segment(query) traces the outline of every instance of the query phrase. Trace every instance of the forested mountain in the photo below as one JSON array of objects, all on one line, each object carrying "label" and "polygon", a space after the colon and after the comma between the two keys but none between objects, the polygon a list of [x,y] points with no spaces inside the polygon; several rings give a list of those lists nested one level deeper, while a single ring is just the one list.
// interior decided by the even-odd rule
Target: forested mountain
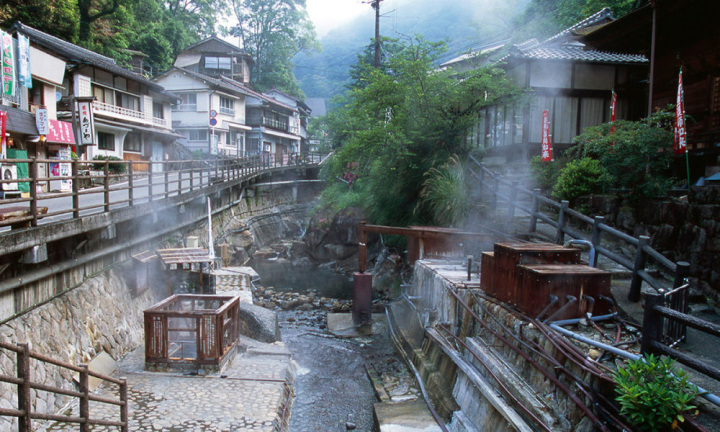
[{"label": "forested mountain", "polygon": [[[522,41],[530,37],[547,37],[608,6],[619,16],[627,12],[636,0],[459,0],[451,2],[441,2],[434,0],[386,0],[381,3],[380,33],[382,37],[407,40],[419,34],[429,41],[446,41],[448,50],[439,60],[446,60],[480,47],[501,41]],[[328,98],[342,92],[349,81],[348,68],[357,61],[357,57],[371,43],[374,36],[374,11],[368,3],[367,12],[350,23],[330,32],[321,39],[322,51],[318,53],[302,53],[295,57],[295,74],[307,96]]]}]

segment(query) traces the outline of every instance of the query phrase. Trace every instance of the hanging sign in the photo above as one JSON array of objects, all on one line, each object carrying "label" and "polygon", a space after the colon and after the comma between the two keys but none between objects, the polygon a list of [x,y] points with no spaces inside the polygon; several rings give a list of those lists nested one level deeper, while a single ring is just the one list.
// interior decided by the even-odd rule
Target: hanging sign
[{"label": "hanging sign", "polygon": [[78,116],[79,140],[79,145],[95,145],[95,140],[94,121],[92,107],[92,101],[78,101]]},{"label": "hanging sign", "polygon": [[18,69],[19,83],[26,88],[32,88],[32,83],[30,59],[30,48],[29,39],[25,36],[18,34]]},{"label": "hanging sign", "polygon": [[549,124],[549,118],[548,111],[544,109],[543,113],[542,124],[542,161],[544,162],[553,161],[552,146],[550,139]]},{"label": "hanging sign", "polygon": [[36,126],[40,135],[49,135],[49,128],[48,113],[46,108],[38,108],[35,113],[36,121]]},{"label": "hanging sign", "polygon": [[685,114],[684,107],[683,89],[682,80],[682,69],[679,75],[679,78],[676,105],[674,137],[674,150],[675,154],[683,154],[687,151]]},{"label": "hanging sign", "polygon": [[3,96],[11,97],[15,95],[15,87],[14,85],[15,75],[13,49],[13,41],[12,36],[8,33],[0,30],[0,36],[2,40],[2,92]]}]

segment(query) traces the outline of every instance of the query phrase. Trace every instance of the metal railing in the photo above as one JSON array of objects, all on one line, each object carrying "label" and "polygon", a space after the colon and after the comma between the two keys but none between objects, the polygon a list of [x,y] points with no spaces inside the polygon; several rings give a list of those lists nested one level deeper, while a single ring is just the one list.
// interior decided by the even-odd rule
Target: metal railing
[{"label": "metal railing", "polygon": [[144,113],[144,112],[98,101],[93,101],[93,109],[100,113],[109,113],[126,117],[146,123],[150,123],[165,127],[169,127],[169,123],[166,119],[156,118],[149,113]]},{"label": "metal railing", "polygon": [[[470,168],[471,174],[479,180],[481,194],[485,191],[489,193],[489,203],[491,210],[496,211],[503,205],[508,209],[505,223],[508,227],[513,223],[517,211],[521,211],[529,215],[528,233],[536,233],[539,220],[555,228],[554,243],[563,244],[566,236],[576,239],[590,240],[596,252],[592,266],[596,266],[599,257],[603,256],[631,271],[632,277],[628,298],[635,302],[639,301],[643,282],[657,290],[670,288],[670,281],[685,277],[684,269],[679,269],[677,265],[649,246],[650,238],[646,236],[633,237],[606,224],[603,216],[590,217],[570,208],[568,201],[556,201],[542,195],[539,189],[531,190],[520,186],[516,183],[505,180],[471,156],[470,159],[477,169]],[[611,248],[618,243],[635,248],[634,259],[628,259]],[[667,277],[666,281],[661,280],[653,274],[656,272]],[[509,188],[509,192],[503,192],[500,187]]]},{"label": "metal railing", "polygon": [[[91,425],[113,426],[124,432],[128,432],[128,399],[127,384],[124,379],[117,379],[89,370],[87,365],[83,364],[77,366],[48,357],[30,350],[27,343],[14,345],[8,343],[0,342],[0,348],[15,353],[16,357],[17,373],[13,375],[5,375],[9,371],[2,371],[0,382],[16,385],[17,397],[17,409],[11,408],[0,408],[0,416],[14,417],[18,419],[18,432],[29,432],[33,430],[32,420],[42,420],[78,424],[81,432],[91,431]],[[33,380],[32,372],[38,368],[32,367],[31,361],[37,361],[52,365],[78,374],[78,385],[77,390],[72,390],[42,383]],[[79,416],[51,414],[36,411],[32,408],[37,405],[34,400],[39,392],[45,392],[78,399],[79,405]],[[119,411],[117,421],[97,418],[92,418],[90,413],[91,401],[115,406]],[[118,392],[117,399],[90,394],[90,377],[96,378],[105,383],[117,386]]]},{"label": "metal railing", "polygon": [[688,286],[686,284],[669,292],[651,293],[646,294],[645,301],[641,349],[643,353],[650,353],[666,355],[691,368],[720,382],[720,368],[672,347],[677,344],[679,335],[684,336],[685,328],[689,326],[709,335],[720,337],[720,325],[697,318],[677,310],[674,303],[678,302],[677,293],[684,297]]},{"label": "metal railing", "polygon": [[[61,217],[75,218],[101,212],[108,212],[112,209],[154,201],[188,193],[209,187],[220,182],[240,181],[254,176],[263,171],[286,166],[311,165],[318,164],[322,159],[321,154],[266,154],[243,158],[204,160],[144,161],[77,160],[37,159],[10,159],[0,160],[0,164],[28,164],[28,177],[13,179],[0,179],[0,190],[18,189],[15,185],[26,182],[29,186],[29,192],[26,197],[7,198],[0,201],[0,227],[8,225],[12,228],[35,227],[45,219]],[[39,164],[70,164],[70,175],[60,176],[44,176],[39,173]],[[44,183],[72,180],[71,190],[47,193],[39,191]],[[55,199],[71,197],[70,204],[58,209]]]}]

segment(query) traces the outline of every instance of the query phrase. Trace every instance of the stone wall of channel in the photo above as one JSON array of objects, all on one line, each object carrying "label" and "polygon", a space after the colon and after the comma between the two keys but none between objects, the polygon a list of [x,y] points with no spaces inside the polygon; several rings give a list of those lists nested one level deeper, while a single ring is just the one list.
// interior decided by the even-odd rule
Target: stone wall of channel
[{"label": "stone wall of channel", "polygon": [[[103,350],[116,360],[143,343],[143,310],[157,302],[160,297],[151,289],[134,298],[120,271],[109,270],[83,283],[77,288],[0,327],[0,341],[8,344],[29,343],[32,351],[75,365],[87,364]],[[74,390],[73,378],[74,372],[43,362],[32,360],[30,370],[32,382]],[[48,392],[32,390],[31,401],[35,412],[58,412],[69,400]],[[17,391],[15,385],[0,383],[0,408],[17,409]],[[0,369],[6,375],[16,370],[16,353],[0,348]],[[0,417],[0,431],[18,430],[9,417]]]},{"label": "stone wall of channel", "polygon": [[[167,296],[167,284],[153,277],[150,284],[151,289],[135,295],[135,262],[130,260],[122,262],[106,262],[84,272],[93,276],[64,293],[5,323],[0,326],[0,341],[7,344],[28,343],[33,352],[73,365],[88,363],[102,351],[117,360],[144,344],[143,311]],[[213,242],[217,245],[227,241],[227,232],[238,225],[243,226],[248,219],[277,211],[278,207],[289,207],[314,198],[317,191],[309,190],[301,194],[293,193],[291,188],[264,189],[247,189],[243,201],[213,216]],[[31,378],[33,382],[74,390],[73,372],[33,360],[31,364]],[[171,247],[183,247],[188,236],[198,236],[199,247],[208,247],[208,223],[204,221],[186,230],[180,231],[151,246],[157,249]],[[46,392],[33,390],[31,396],[33,410],[42,413],[56,413],[62,410],[71,399]],[[17,386],[0,382],[0,408],[18,409]],[[13,375],[16,370],[16,353],[0,347],[0,371],[5,375]],[[17,430],[17,421],[11,417],[0,416],[0,432]]]}]

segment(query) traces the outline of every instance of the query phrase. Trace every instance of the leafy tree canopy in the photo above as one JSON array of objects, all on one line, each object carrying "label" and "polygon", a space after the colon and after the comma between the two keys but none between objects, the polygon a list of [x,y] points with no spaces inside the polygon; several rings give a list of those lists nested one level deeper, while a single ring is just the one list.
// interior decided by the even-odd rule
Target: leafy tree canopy
[{"label": "leafy tree canopy", "polygon": [[253,58],[255,62],[252,72],[254,86],[262,92],[274,87],[294,96],[303,97],[302,92],[293,73],[292,58],[301,51],[314,50],[319,47],[313,26],[308,17],[305,7],[305,0],[232,0],[232,7],[239,23],[229,29],[229,33],[240,38],[242,46]]},{"label": "leafy tree canopy", "polygon": [[[358,65],[356,81],[363,83],[353,87],[343,101],[344,105],[330,112],[327,121],[330,138],[337,149],[331,165],[323,173],[331,184],[325,197],[337,197],[339,189],[347,190],[367,212],[372,222],[393,225],[406,225],[412,222],[434,223],[433,203],[420,199],[421,187],[425,180],[452,181],[460,177],[441,174],[440,170],[447,172],[450,167],[446,165],[452,155],[465,156],[470,149],[465,140],[466,131],[473,123],[479,110],[488,105],[510,103],[520,99],[521,91],[512,85],[500,69],[486,68],[459,74],[450,70],[435,71],[433,64],[446,47],[443,43],[430,43],[420,37],[410,42],[399,43],[398,53],[385,58],[386,65],[379,69]],[[425,182],[426,197],[431,198],[433,186]],[[354,180],[351,184],[337,179],[347,179],[349,170]]]},{"label": "leafy tree canopy", "polygon": [[6,28],[17,20],[55,36],[116,59],[120,65],[125,65],[129,59],[128,49],[140,51],[149,56],[146,60],[156,73],[170,67],[177,53],[187,46],[214,33],[217,16],[228,9],[227,0],[15,0],[7,0],[0,4],[0,23]]}]

